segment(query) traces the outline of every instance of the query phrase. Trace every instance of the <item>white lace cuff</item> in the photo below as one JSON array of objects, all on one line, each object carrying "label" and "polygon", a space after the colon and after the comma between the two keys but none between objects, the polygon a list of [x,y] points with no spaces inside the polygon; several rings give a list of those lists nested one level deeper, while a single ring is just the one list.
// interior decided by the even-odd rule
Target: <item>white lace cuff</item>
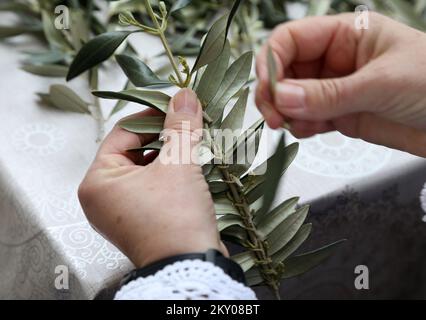
[{"label": "white lace cuff", "polygon": [[209,262],[205,262],[200,260],[185,260],[167,266],[153,275],[146,278],[139,278],[122,287],[117,293],[115,297],[116,300],[256,300],[255,293],[249,288],[234,280],[229,276],[220,268]]},{"label": "white lace cuff", "polygon": [[425,186],[421,193],[420,197],[422,208],[424,211],[425,213],[426,211],[426,183]]}]

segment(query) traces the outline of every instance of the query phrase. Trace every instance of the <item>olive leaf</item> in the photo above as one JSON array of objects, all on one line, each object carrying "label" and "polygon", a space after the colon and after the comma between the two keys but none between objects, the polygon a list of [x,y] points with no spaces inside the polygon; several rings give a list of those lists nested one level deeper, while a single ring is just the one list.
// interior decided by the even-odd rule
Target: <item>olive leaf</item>
[{"label": "olive leaf", "polygon": [[[250,182],[245,190],[246,194],[250,194],[250,199],[257,200],[256,196],[263,196],[262,191],[263,186],[268,178],[266,174],[275,163],[280,163],[280,171],[279,176],[275,176],[276,184],[294,160],[297,154],[299,147],[299,143],[295,143],[291,145],[284,148],[277,148],[277,149],[274,155],[253,170],[252,170],[251,174],[247,176],[242,179],[243,184]],[[257,217],[263,216],[267,211],[256,212]],[[279,159],[284,159],[281,163]]]},{"label": "olive leaf", "polygon": [[290,258],[286,260],[285,264],[285,268],[282,277],[284,279],[294,277],[307,272],[317,266],[330,256],[334,252],[335,248],[347,240],[341,240],[316,250],[296,256]]},{"label": "olive leaf", "polygon": [[241,3],[241,0],[235,1],[230,13],[223,16],[215,22],[207,34],[193,68],[192,73],[204,66],[215,60],[220,55],[223,50],[230,27],[233,19]]},{"label": "olive leaf", "polygon": [[160,116],[156,117],[152,116],[153,117],[147,117],[139,119],[132,119],[124,120],[119,123],[119,126],[127,131],[134,133],[143,134],[149,133],[150,134],[160,134],[163,129],[165,118]]},{"label": "olive leaf", "polygon": [[318,0],[314,1],[311,1],[308,10],[308,15],[313,16],[321,16],[326,14],[330,10],[332,2],[332,0]]},{"label": "olive leaf", "polygon": [[275,253],[272,257],[274,261],[279,262],[285,261],[285,259],[286,259],[291,255],[306,241],[310,234],[312,229],[312,224],[305,224],[300,228],[291,240],[291,241],[286,244],[282,249]]},{"label": "olive leaf", "polygon": [[224,120],[221,125],[221,129],[229,129],[233,131],[240,129],[243,125],[249,93],[249,89],[247,87],[240,96],[239,98],[230,112]]},{"label": "olive leaf", "polygon": [[283,221],[293,213],[295,212],[295,209],[298,203],[299,199],[298,197],[294,197],[285,201],[273,210],[259,223],[259,219],[255,220],[256,225],[257,224],[260,235],[264,238],[274,230]]},{"label": "olive leaf", "polygon": [[185,7],[189,5],[192,1],[193,0],[176,0],[175,2],[169,11],[169,14],[173,13],[180,10]]},{"label": "olive leaf", "polygon": [[234,215],[239,216],[238,210],[235,207],[231,201],[227,198],[223,196],[213,196],[215,211],[217,215]]},{"label": "olive leaf", "polygon": [[81,113],[89,113],[89,104],[83,100],[71,89],[66,86],[62,85],[51,85],[49,93],[49,99],[54,106],[59,109],[66,111]]},{"label": "olive leaf", "polygon": [[252,268],[256,263],[256,260],[252,253],[248,251],[235,255],[231,257],[231,258],[240,265],[244,272],[246,272]]},{"label": "olive leaf", "polygon": [[0,39],[5,38],[17,36],[25,33],[38,32],[42,30],[40,27],[34,26],[0,26]]},{"label": "olive leaf", "polygon": [[66,53],[56,50],[49,50],[51,51],[41,52],[29,52],[27,57],[24,62],[26,64],[35,65],[54,64],[58,64],[63,62],[69,57]]},{"label": "olive leaf", "polygon": [[275,59],[274,54],[271,47],[269,46],[268,45],[268,49],[267,62],[269,79],[270,95],[274,100],[277,81],[277,67]]},{"label": "olive leaf", "polygon": [[208,105],[206,109],[207,114],[215,121],[219,120],[223,114],[224,109],[226,105],[233,96],[238,93],[243,86],[247,83],[251,70],[252,66],[253,52],[247,52],[239,58],[230,66],[226,72],[223,80],[215,96],[212,100]]},{"label": "olive leaf", "polygon": [[394,16],[395,16],[404,22],[420,30],[426,31],[426,23],[423,17],[417,14],[411,4],[410,4],[405,1],[397,0],[393,1],[388,1],[384,3],[386,7],[387,6],[391,8]]},{"label": "olive leaf", "polygon": [[66,75],[68,71],[68,67],[60,65],[25,65],[21,67],[21,69],[27,72],[37,75],[47,77],[59,77],[64,78]]},{"label": "olive leaf", "polygon": [[125,55],[117,55],[116,59],[118,63],[130,81],[137,87],[145,87],[163,85],[171,85],[169,81],[162,80],[141,60],[131,56]]},{"label": "olive leaf", "polygon": [[154,151],[158,151],[162,148],[163,142],[157,140],[144,146],[127,150],[129,152],[137,152]]},{"label": "olive leaf", "polygon": [[53,16],[51,16],[46,10],[42,10],[42,20],[44,33],[52,49],[62,50],[66,50],[70,49],[70,45],[69,44],[60,30],[55,27],[54,22]]},{"label": "olive leaf", "polygon": [[133,32],[127,31],[114,31],[99,35],[88,42],[83,46],[74,59],[71,65],[66,79],[69,81],[86,71],[96,66],[109,58],[126,39]]},{"label": "olive leaf", "polygon": [[218,228],[219,232],[221,232],[231,227],[232,226],[238,226],[242,228],[246,227],[244,225],[244,224],[239,216],[231,215],[227,215],[223,217],[222,217],[217,220]]},{"label": "olive leaf", "polygon": [[112,99],[123,100],[140,104],[156,109],[164,113],[167,113],[169,102],[171,97],[159,91],[151,91],[136,89],[130,89],[119,92],[103,91],[94,91],[92,92],[95,96],[106,99]]},{"label": "olive leaf", "polygon": [[252,269],[246,272],[245,274],[247,285],[253,287],[261,285],[264,281],[264,280],[261,273],[260,273],[259,269],[252,268]]},{"label": "olive leaf", "polygon": [[222,82],[228,67],[229,62],[231,54],[229,41],[227,41],[223,50],[219,57],[207,66],[206,70],[205,70],[200,78],[199,84],[196,87],[196,92],[200,100],[204,106],[207,106],[216,94]]},{"label": "olive leaf", "polygon": [[283,217],[278,221],[282,221],[273,231],[268,234],[263,234],[260,236],[267,240],[268,244],[268,253],[272,255],[277,252],[285,246],[294,236],[303,224],[306,219],[307,215],[309,211],[309,206],[305,206],[292,213],[287,217]]}]

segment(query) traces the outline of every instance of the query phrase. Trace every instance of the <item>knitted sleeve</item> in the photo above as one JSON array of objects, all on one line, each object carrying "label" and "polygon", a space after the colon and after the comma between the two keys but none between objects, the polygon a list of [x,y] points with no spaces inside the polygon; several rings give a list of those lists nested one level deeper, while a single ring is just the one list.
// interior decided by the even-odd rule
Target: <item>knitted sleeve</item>
[{"label": "knitted sleeve", "polygon": [[142,277],[130,282],[119,290],[114,298],[117,300],[256,300],[255,294],[252,290],[241,283],[234,280],[229,276],[220,268],[209,262],[205,262],[200,260],[184,260],[186,261],[177,262],[167,266],[155,274],[145,278]]}]

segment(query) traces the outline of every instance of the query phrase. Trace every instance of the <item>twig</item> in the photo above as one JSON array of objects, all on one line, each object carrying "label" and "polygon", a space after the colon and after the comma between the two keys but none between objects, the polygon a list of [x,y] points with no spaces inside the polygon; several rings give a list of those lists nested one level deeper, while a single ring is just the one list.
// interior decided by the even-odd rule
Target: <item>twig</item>
[{"label": "twig", "polygon": [[149,0],[144,0],[147,11],[158,32],[158,35],[163,45],[167,55],[175,72],[180,85],[183,87],[185,83],[180,72],[173,55],[163,30],[153,10]]}]

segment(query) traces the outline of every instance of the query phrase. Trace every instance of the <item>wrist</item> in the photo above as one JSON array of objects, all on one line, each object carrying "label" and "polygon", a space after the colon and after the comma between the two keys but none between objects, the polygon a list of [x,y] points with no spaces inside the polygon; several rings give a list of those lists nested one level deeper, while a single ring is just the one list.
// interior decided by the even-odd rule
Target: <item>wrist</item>
[{"label": "wrist", "polygon": [[121,287],[139,278],[146,278],[154,275],[158,272],[178,263],[184,263],[192,260],[196,260],[209,263],[217,267],[221,268],[223,272],[229,276],[234,280],[245,285],[246,283],[244,273],[240,265],[234,261],[225,256],[219,251],[215,249],[210,249],[204,252],[197,252],[178,255],[165,258],[132,271],[124,277],[121,283]]},{"label": "wrist", "polygon": [[159,243],[155,246],[136,246],[128,256],[129,258],[137,268],[141,268],[164,259],[175,256],[188,254],[196,252],[205,252],[208,250],[213,249],[222,253],[226,257],[230,256],[225,246],[219,241],[211,241],[207,242],[195,241],[187,241],[185,243],[183,240],[180,244],[169,242],[162,244]]}]

